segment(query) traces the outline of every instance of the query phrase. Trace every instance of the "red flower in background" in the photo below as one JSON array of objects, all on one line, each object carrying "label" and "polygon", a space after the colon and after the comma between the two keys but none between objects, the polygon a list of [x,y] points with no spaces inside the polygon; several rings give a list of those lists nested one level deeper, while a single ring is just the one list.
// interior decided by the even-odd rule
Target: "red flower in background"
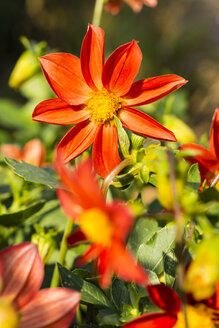
[{"label": "red flower in background", "polygon": [[80,298],[80,293],[69,289],[61,288],[45,289],[39,290],[43,280],[44,271],[43,264],[36,245],[28,242],[9,247],[0,252],[0,279],[1,283],[0,300],[0,327],[11,328],[67,328],[71,323],[76,313]]},{"label": "red flower in background", "polygon": [[36,166],[40,166],[44,163],[46,156],[46,154],[44,146],[42,142],[38,139],[33,139],[28,142],[25,145],[23,149],[21,149],[18,147],[12,144],[3,144],[1,147],[1,152],[3,156],[8,157],[14,159],[18,161],[22,160],[28,163]]},{"label": "red flower in background", "polygon": [[191,143],[184,144],[179,147],[180,150],[193,150],[195,153],[195,155],[190,157],[186,157],[186,159],[190,164],[198,163],[199,168],[201,177],[201,182],[202,184],[206,178],[207,185],[209,186],[211,182],[219,170],[219,109],[216,109],[212,120],[212,124],[210,132],[209,145],[209,150],[208,150],[202,146],[197,144]]},{"label": "red flower in background", "polygon": [[111,13],[112,14],[118,14],[122,5],[122,1],[126,2],[132,9],[134,12],[138,12],[142,10],[144,4],[150,7],[156,7],[158,3],[158,0],[108,0],[105,5],[105,9]]},{"label": "red flower in background", "polygon": [[100,285],[104,288],[108,288],[113,272],[123,279],[145,285],[148,280],[146,273],[132,256],[125,248],[125,241],[133,223],[134,219],[129,209],[125,204],[115,201],[111,204],[107,204],[96,180],[92,168],[90,159],[80,163],[78,167],[73,171],[68,170],[64,165],[59,152],[56,162],[57,171],[60,175],[61,181],[65,189],[59,188],[57,191],[61,205],[68,217],[75,221],[79,226],[78,230],[74,231],[68,238],[68,244],[71,246],[79,242],[90,242],[91,244],[89,248],[83,256],[77,261],[80,265],[97,258],[97,264],[100,277]]},{"label": "red flower in background", "polygon": [[[123,328],[186,328],[184,313],[181,308],[182,306],[181,300],[174,290],[164,285],[152,285],[147,287],[150,298],[153,303],[160,308],[164,312],[158,312],[145,314],[124,325]],[[186,306],[186,311],[188,323],[188,328],[215,328],[218,323],[218,316],[219,304],[218,300],[219,294],[219,288],[218,288],[214,297],[202,302],[193,302]]]},{"label": "red flower in background", "polygon": [[93,144],[92,156],[96,172],[104,178],[120,161],[117,142],[117,132],[114,122],[114,115],[118,116],[124,127],[138,134],[156,139],[171,141],[176,141],[174,134],[149,116],[133,107],[150,103],[155,101],[170,93],[186,83],[185,79],[176,75],[166,75],[133,82],[139,70],[142,58],[140,49],[135,41],[123,45],[116,49],[104,64],[104,31],[99,27],[90,25],[84,39],[81,50],[81,59],[66,53],[56,53],[47,55],[40,58],[42,69],[49,84],[58,97],[41,102],[35,109],[33,113],[33,120],[40,122],[65,125],[76,124],[63,138],[57,148],[62,150],[65,162],[69,162],[86,150]]}]

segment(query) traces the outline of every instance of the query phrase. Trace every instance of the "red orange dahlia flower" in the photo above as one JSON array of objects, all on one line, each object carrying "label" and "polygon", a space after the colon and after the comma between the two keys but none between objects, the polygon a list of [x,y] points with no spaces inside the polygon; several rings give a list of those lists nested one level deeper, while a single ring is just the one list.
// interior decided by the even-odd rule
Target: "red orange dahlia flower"
[{"label": "red orange dahlia flower", "polygon": [[[198,163],[199,168],[201,177],[201,182],[203,183],[205,179],[208,187],[215,176],[219,171],[219,109],[217,108],[214,113],[210,132],[209,145],[209,150],[208,150],[202,146],[197,144],[191,143],[184,144],[179,147],[180,150],[195,150],[195,155],[190,157],[186,157],[186,159],[190,164]],[[216,186],[219,187],[218,183]]]},{"label": "red orange dahlia flower", "polygon": [[0,253],[0,326],[6,328],[67,328],[71,323],[75,315],[80,299],[80,293],[69,289],[61,288],[45,289],[39,290],[43,280],[44,271],[43,264],[36,245],[28,242],[5,248]]},{"label": "red orange dahlia flower", "polygon": [[91,244],[89,248],[83,256],[78,260],[78,264],[80,265],[97,258],[97,264],[100,277],[100,285],[104,288],[108,288],[113,272],[123,279],[145,285],[148,280],[146,273],[132,256],[125,248],[125,240],[133,224],[134,218],[130,210],[125,204],[115,201],[111,204],[107,204],[92,171],[91,161],[87,160],[79,164],[78,168],[73,171],[68,170],[63,164],[61,156],[58,155],[56,165],[57,171],[61,177],[61,181],[65,189],[59,188],[57,191],[61,205],[67,216],[76,222],[80,227],[68,237],[68,243],[70,247],[79,242],[90,242]]},{"label": "red orange dahlia flower", "polygon": [[133,82],[138,72],[141,63],[142,55],[136,41],[125,44],[116,49],[104,64],[104,30],[90,24],[82,45],[80,59],[70,54],[64,53],[55,53],[44,56],[39,59],[45,76],[52,89],[58,97],[44,101],[37,105],[33,113],[33,120],[40,122],[65,125],[76,124],[63,138],[57,148],[61,149],[67,163],[79,155],[93,144],[93,150],[92,155],[95,169],[98,174],[104,177],[120,162],[117,141],[117,131],[114,122],[114,115],[118,116],[124,127],[136,133],[156,139],[171,141],[176,141],[174,134],[149,116],[132,107],[150,103],[165,96],[186,83],[185,79],[176,75],[166,75]]},{"label": "red orange dahlia flower", "polygon": [[134,12],[138,12],[141,11],[144,4],[150,7],[156,7],[158,3],[158,0],[108,0],[105,5],[105,9],[108,11],[112,14],[116,14],[119,12],[122,5],[122,1],[126,2],[132,9]]},{"label": "red orange dahlia flower", "polygon": [[[181,308],[182,308],[182,304],[180,298],[173,289],[164,285],[155,285],[151,286],[148,286],[148,290],[151,301],[164,312],[158,312],[145,314],[130,322],[123,326],[123,328],[186,328],[184,313]],[[186,305],[186,311],[188,323],[188,328],[216,328],[216,323],[218,323],[218,316],[219,304],[218,300],[219,292],[219,288],[218,288],[215,295],[211,298],[202,302],[192,302],[188,305]]]}]

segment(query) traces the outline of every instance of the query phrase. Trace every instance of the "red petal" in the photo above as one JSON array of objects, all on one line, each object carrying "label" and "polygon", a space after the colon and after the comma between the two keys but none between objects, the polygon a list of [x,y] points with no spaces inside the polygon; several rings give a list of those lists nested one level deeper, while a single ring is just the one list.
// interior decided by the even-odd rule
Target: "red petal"
[{"label": "red petal", "polygon": [[111,254],[109,250],[107,249],[106,249],[100,254],[98,264],[98,270],[100,275],[99,280],[100,286],[105,289],[109,287],[110,285],[113,272],[111,257]]},{"label": "red petal", "polygon": [[118,14],[120,10],[122,2],[122,0],[118,0],[115,2],[114,0],[110,0],[104,4],[104,9],[114,15]]},{"label": "red petal", "polygon": [[209,298],[206,302],[208,305],[209,306],[215,309],[219,310],[219,282],[218,282],[216,287],[216,291],[214,295],[212,296],[214,297]]},{"label": "red petal", "polygon": [[58,98],[52,98],[54,99],[50,99],[43,101],[36,106],[32,115],[32,119],[39,122],[46,123],[54,124],[67,125],[78,123],[78,122],[83,121],[89,118],[89,114],[87,110],[83,110],[84,105],[71,107],[60,99]]},{"label": "red petal", "polygon": [[13,301],[20,307],[24,305],[33,297],[40,287],[43,279],[44,271],[43,264],[38,252],[38,249],[36,245],[28,242],[9,247],[0,252],[0,260],[2,264],[3,270],[3,290],[1,296],[6,297]]},{"label": "red petal", "polygon": [[67,243],[69,247],[71,247],[78,243],[82,242],[86,242],[87,240],[87,238],[85,234],[79,229],[75,230],[72,234],[67,237]]},{"label": "red petal", "polygon": [[124,325],[123,328],[173,328],[177,321],[177,318],[173,316],[168,315],[164,313],[151,313],[140,316],[139,318],[138,318]]},{"label": "red petal", "polygon": [[119,117],[124,127],[134,132],[143,136],[152,138],[154,139],[170,141],[177,141],[173,132],[172,132],[163,126],[155,120],[146,114],[138,110],[130,108],[125,108],[120,112]]},{"label": "red petal", "polygon": [[42,69],[45,76],[50,86],[57,96],[67,103],[71,105],[79,105],[83,103],[90,98],[89,93],[91,90],[86,83],[81,72],[80,59],[70,54],[66,53],[53,53],[39,58]]},{"label": "red petal", "polygon": [[21,320],[19,323],[19,328],[67,328],[71,323],[76,313],[79,303],[81,295],[80,293],[69,289],[61,288],[54,288],[52,289],[48,289],[40,290],[30,302],[26,306],[21,309]]},{"label": "red petal", "polygon": [[83,209],[78,203],[77,199],[74,197],[72,193],[60,188],[58,190],[57,188],[57,193],[60,203],[61,206],[67,216],[74,221],[77,222],[77,217],[82,213]]},{"label": "red petal", "polygon": [[12,144],[4,144],[2,145],[1,146],[1,152],[3,156],[11,158],[17,160],[17,161],[21,160],[21,152],[20,148]]},{"label": "red petal", "polygon": [[104,61],[104,31],[100,28],[94,25],[89,25],[88,30],[83,41],[81,51],[81,68],[84,78],[89,86],[94,90],[102,88],[102,76]]},{"label": "red petal", "polygon": [[213,116],[211,130],[209,142],[209,148],[212,153],[216,156],[219,162],[219,109],[216,109]]},{"label": "red petal", "polygon": [[97,133],[98,128],[97,127],[91,120],[91,122],[87,120],[80,123],[79,123],[70,130],[63,138],[58,145],[58,150],[60,150],[64,157],[65,162],[68,162],[72,160],[90,147],[92,143],[93,143]]},{"label": "red petal", "polygon": [[95,139],[93,147],[92,157],[96,173],[100,175],[101,177],[105,177],[121,162],[118,151],[118,143],[117,130],[114,124],[109,124],[102,125]]},{"label": "red petal", "polygon": [[93,260],[99,256],[102,251],[102,250],[101,246],[94,244],[91,245],[91,246],[85,254],[75,261],[77,266],[81,266],[90,261]]},{"label": "red petal", "polygon": [[147,287],[150,298],[153,303],[160,308],[171,314],[177,315],[176,314],[180,311],[181,305],[181,301],[179,297],[173,289],[169,287],[162,284],[158,284],[160,285],[151,285]]},{"label": "red petal", "polygon": [[103,83],[106,89],[113,92],[118,95],[121,96],[128,92],[134,80],[138,73],[140,66],[142,58],[142,54],[140,49],[138,46],[136,40],[131,42],[123,45],[116,49],[111,55],[106,62],[104,67],[103,74]]},{"label": "red petal", "polygon": [[137,106],[151,103],[169,94],[179,88],[187,82],[184,78],[176,75],[165,75],[161,76],[140,80],[134,83],[129,91],[123,98],[125,99],[127,106]]},{"label": "red petal", "polygon": [[38,139],[33,139],[26,143],[26,144],[23,149],[22,154],[22,160],[30,164],[37,166],[41,166],[44,162],[46,158],[46,152],[43,143]]}]

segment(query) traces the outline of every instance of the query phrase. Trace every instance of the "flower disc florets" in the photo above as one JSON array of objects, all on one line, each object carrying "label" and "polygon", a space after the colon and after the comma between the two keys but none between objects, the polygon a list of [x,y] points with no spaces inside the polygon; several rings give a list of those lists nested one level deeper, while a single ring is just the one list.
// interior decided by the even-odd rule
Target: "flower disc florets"
[{"label": "flower disc florets", "polygon": [[[213,312],[213,310],[209,308],[204,305],[200,304],[201,305],[193,306],[186,306],[186,311],[188,323],[188,326],[192,328],[215,328],[215,326],[212,320]],[[185,320],[185,316],[183,311],[180,311],[177,316],[178,319],[176,324],[173,328],[185,328],[186,326]]]}]

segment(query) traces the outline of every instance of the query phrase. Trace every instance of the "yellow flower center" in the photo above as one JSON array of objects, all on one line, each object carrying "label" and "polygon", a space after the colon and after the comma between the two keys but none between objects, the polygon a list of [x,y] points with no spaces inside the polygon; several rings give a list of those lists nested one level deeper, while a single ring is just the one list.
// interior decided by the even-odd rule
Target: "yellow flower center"
[{"label": "yellow flower center", "polygon": [[98,124],[102,124],[108,121],[113,119],[113,115],[122,107],[122,99],[111,92],[109,92],[105,89],[103,87],[103,89],[92,93],[92,97],[87,101],[87,105],[86,109],[90,112],[90,119],[95,121]]},{"label": "yellow flower center", "polygon": [[111,244],[113,232],[113,226],[107,214],[101,210],[96,208],[93,208],[82,213],[82,214],[79,218],[79,224],[81,229],[88,238],[90,241],[95,243],[100,244],[105,247],[109,246]]},{"label": "yellow flower center", "polygon": [[7,299],[0,298],[0,327],[9,328],[18,328],[19,324],[19,316],[18,314],[10,303]]},{"label": "yellow flower center", "polygon": [[[214,324],[212,319],[214,314],[212,310],[206,306],[202,304],[201,304],[197,306],[186,306],[186,313],[187,317],[188,325],[189,328],[215,328],[215,324]],[[180,311],[177,316],[177,322],[174,328],[186,328],[184,312]]]}]

